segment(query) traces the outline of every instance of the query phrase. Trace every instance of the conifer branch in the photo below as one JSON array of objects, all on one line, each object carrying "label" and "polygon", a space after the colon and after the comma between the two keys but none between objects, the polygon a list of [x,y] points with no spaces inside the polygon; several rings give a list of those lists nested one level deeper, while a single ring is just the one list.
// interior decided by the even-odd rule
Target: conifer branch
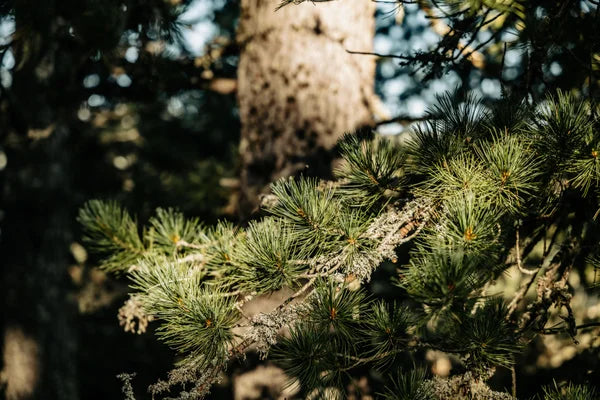
[{"label": "conifer branch", "polygon": [[[457,354],[470,376],[484,379],[495,366],[511,367],[523,344],[538,334],[570,333],[574,340],[578,330],[598,326],[595,322],[578,325],[566,282],[581,250],[590,246],[587,223],[574,220],[564,198],[600,193],[591,149],[600,136],[589,117],[589,107],[562,93],[531,114],[525,101],[504,101],[488,107],[472,95],[456,93],[438,97],[438,104],[428,111],[428,119],[413,128],[407,144],[374,137],[345,136],[339,147],[343,161],[335,172],[336,182],[322,182],[311,178],[283,179],[271,185],[273,194],[265,203],[266,217],[249,223],[244,230],[224,221],[209,229],[173,210],[158,210],[146,228],[140,230],[134,218],[114,203],[91,202],[79,213],[88,243],[103,256],[102,266],[111,271],[128,273],[142,314],[158,322],[158,336],[186,358],[168,381],[153,388],[157,393],[175,384],[192,381],[197,392],[204,396],[230,361],[255,348],[262,357],[272,357],[291,376],[299,379],[302,391],[320,393],[328,386],[341,387],[349,374],[358,367],[381,368],[392,364],[399,355],[422,347]],[[418,307],[409,308],[369,298],[361,285],[369,281],[376,268],[387,259],[397,263],[397,248],[413,240],[406,264],[399,267],[396,283]],[[485,292],[512,265],[523,274],[523,282],[508,304]],[[272,311],[251,316],[245,315],[242,306],[255,297],[287,287],[294,291]],[[562,313],[562,325],[545,328],[553,305]],[[538,243],[543,247],[538,268],[526,268]],[[534,301],[525,297],[535,281],[537,285]],[[411,380],[399,380],[409,393]],[[530,229],[542,220],[546,229]],[[290,336],[278,335],[284,327],[290,329]],[[522,303],[529,303],[522,313],[517,311]]]}]

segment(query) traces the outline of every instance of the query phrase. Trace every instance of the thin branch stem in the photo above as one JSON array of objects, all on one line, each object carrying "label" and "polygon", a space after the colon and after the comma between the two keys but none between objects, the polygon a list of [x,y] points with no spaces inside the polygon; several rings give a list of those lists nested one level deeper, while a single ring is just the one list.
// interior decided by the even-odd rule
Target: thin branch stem
[{"label": "thin branch stem", "polygon": [[[544,328],[537,331],[538,333],[546,335],[568,332],[571,328],[567,326],[561,326],[563,327],[555,328]],[[588,323],[582,324],[575,326],[575,330],[587,329],[588,328],[600,327],[600,322],[592,322]]]},{"label": "thin branch stem", "polygon": [[203,249],[207,247],[207,245],[206,244],[202,244],[200,245],[187,242],[183,240],[179,240],[176,244],[177,247],[186,247],[196,249]]},{"label": "thin branch stem", "polygon": [[521,253],[519,245],[520,241],[519,232],[519,228],[517,227],[515,235],[516,235],[515,245],[516,255],[516,260],[518,269],[523,273],[527,275],[536,275],[539,270],[539,268],[532,270],[525,269],[522,265],[521,257]]},{"label": "thin branch stem", "polygon": [[376,56],[382,58],[393,58],[402,59],[407,61],[411,60],[411,58],[406,56],[401,55],[389,54],[385,54],[373,52],[366,52],[360,51],[346,50],[349,54],[366,55]]},{"label": "thin branch stem", "polygon": [[518,304],[524,297],[529,290],[531,286],[535,280],[537,275],[532,275],[528,282],[524,285],[522,285],[518,292],[517,292],[512,300],[508,306],[508,310],[506,318],[509,319],[516,309]]},{"label": "thin branch stem", "polygon": [[516,377],[516,372],[514,364],[512,364],[510,369],[511,371],[512,391],[512,396],[515,398],[517,398],[517,394]]},{"label": "thin branch stem", "polygon": [[415,122],[419,122],[427,120],[427,118],[425,117],[413,117],[406,115],[400,115],[393,118],[386,120],[376,122],[375,125],[377,127],[384,125],[395,123],[398,123],[402,125],[408,125]]}]

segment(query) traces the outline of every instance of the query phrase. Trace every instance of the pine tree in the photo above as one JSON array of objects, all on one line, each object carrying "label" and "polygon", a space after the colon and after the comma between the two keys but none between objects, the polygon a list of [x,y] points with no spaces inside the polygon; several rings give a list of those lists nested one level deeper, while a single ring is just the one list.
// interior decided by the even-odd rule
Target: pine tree
[{"label": "pine tree", "polygon": [[[173,210],[159,210],[141,232],[133,217],[116,203],[91,201],[79,212],[88,243],[105,256],[102,268],[127,275],[144,312],[158,319],[158,337],[183,355],[169,382],[161,382],[150,389],[158,394],[187,379],[195,386],[181,398],[202,398],[231,361],[253,348],[278,364],[299,384],[302,395],[341,399],[358,371],[370,370],[387,382],[380,398],[399,399],[511,399],[515,395],[491,391],[484,383],[498,368],[513,368],[521,350],[539,335],[569,335],[575,340],[580,331],[599,326],[598,320],[586,321],[572,311],[568,279],[570,271],[588,263],[597,266],[599,231],[595,220],[600,192],[597,147],[600,135],[592,104],[560,91],[534,106],[509,98],[487,106],[474,96],[458,92],[440,96],[424,122],[414,127],[407,142],[374,136],[346,135],[338,145],[343,163],[336,171],[336,181],[322,181],[302,177],[279,180],[271,185],[272,195],[263,202],[266,215],[243,228],[223,222],[210,228]],[[463,372],[448,379],[429,378],[405,362],[428,348],[454,355],[461,363]],[[397,265],[395,284],[405,296],[403,301],[388,301],[367,290],[372,274],[384,260]],[[295,291],[273,311],[247,318],[241,310],[249,299],[287,287]],[[522,286],[514,293],[503,294],[491,288],[510,267],[520,270]],[[558,387],[545,389],[542,398],[596,398],[592,388],[570,386],[564,390]],[[530,287],[537,288],[531,296],[526,294]],[[406,262],[398,261],[406,253]]]},{"label": "pine tree", "polygon": [[373,57],[357,57],[348,53],[346,49],[360,49],[366,51],[372,49],[375,27],[375,3],[368,1],[350,1],[321,3],[318,8],[306,3],[295,7],[281,7],[274,11],[278,0],[243,0],[240,4],[241,12],[237,38],[240,48],[238,71],[238,97],[241,123],[240,156],[241,170],[239,212],[246,217],[257,206],[259,195],[264,193],[271,181],[300,172],[321,177],[330,175],[333,148],[342,134],[372,124],[373,95],[375,64]]}]

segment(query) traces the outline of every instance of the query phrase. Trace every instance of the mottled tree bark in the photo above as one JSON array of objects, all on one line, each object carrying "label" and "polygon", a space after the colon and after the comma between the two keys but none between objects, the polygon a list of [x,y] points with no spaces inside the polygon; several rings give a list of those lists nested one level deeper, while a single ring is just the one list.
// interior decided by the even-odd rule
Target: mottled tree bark
[{"label": "mottled tree bark", "polygon": [[347,50],[371,51],[374,33],[374,3],[369,0],[341,0],[312,4],[308,2],[297,5],[289,5],[275,12],[279,0],[242,0],[238,39],[242,49],[238,70],[238,94],[242,127],[240,150],[242,164],[240,209],[242,213],[252,210],[260,193],[268,183],[280,177],[302,172],[308,175],[326,176],[331,169],[331,149],[344,133],[372,124],[371,105],[373,94],[375,64],[372,56],[351,55]]}]

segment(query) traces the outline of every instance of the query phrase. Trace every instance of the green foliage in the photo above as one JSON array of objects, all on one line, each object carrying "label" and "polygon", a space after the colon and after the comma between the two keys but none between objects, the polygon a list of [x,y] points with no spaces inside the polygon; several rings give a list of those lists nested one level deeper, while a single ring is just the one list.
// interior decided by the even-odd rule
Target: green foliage
[{"label": "green foliage", "polygon": [[441,331],[442,335],[441,340],[449,348],[464,355],[469,368],[474,370],[488,368],[495,365],[508,367],[513,364],[515,355],[520,352],[522,347],[515,333],[515,326],[506,320],[507,308],[501,299],[494,298],[487,301],[473,313],[467,313],[463,316],[457,315],[444,326]]},{"label": "green foliage", "polygon": [[282,221],[268,218],[258,222],[251,222],[238,246],[234,251],[235,259],[242,261],[236,279],[240,280],[237,287],[246,292],[268,293],[279,289],[285,286],[294,286],[296,278],[305,268],[301,261],[307,259],[309,252],[305,247],[299,246],[295,235],[288,225],[284,225]]},{"label": "green foliage", "polygon": [[339,146],[344,163],[335,172],[337,177],[343,181],[339,195],[352,206],[370,208],[390,195],[399,192],[405,182],[402,169],[405,164],[406,157],[403,149],[399,146],[394,144],[388,139],[363,140],[353,135],[345,135]]},{"label": "green foliage", "polygon": [[409,330],[415,323],[413,316],[408,308],[400,306],[396,303],[388,304],[382,301],[378,301],[372,305],[365,322],[364,335],[365,346],[370,349],[368,353],[373,359],[377,360],[375,365],[382,367],[394,362],[400,352],[407,350],[412,336]]},{"label": "green foliage", "polygon": [[337,229],[340,233],[335,238],[332,249],[337,250],[340,262],[345,266],[346,270],[359,275],[363,275],[365,270],[370,271],[372,268],[373,260],[377,259],[376,242],[366,233],[373,219],[367,214],[358,210],[347,210],[341,209],[338,218],[338,224]]},{"label": "green foliage", "polygon": [[587,386],[570,383],[561,387],[555,381],[553,386],[547,386],[543,388],[544,395],[539,397],[542,400],[598,400],[600,397],[594,388]]},{"label": "green foliage", "polygon": [[468,191],[472,192],[482,199],[488,199],[492,197],[495,192],[493,183],[490,176],[486,173],[484,166],[473,154],[465,153],[444,161],[430,168],[431,177],[422,184],[424,193],[429,196],[442,200],[457,196],[461,196],[463,192]]},{"label": "green foliage", "polygon": [[571,182],[574,187],[581,189],[584,195],[587,195],[589,191],[592,187],[598,187],[600,183],[600,163],[598,160],[598,145],[590,146],[587,152],[580,152],[578,158],[574,160],[568,171],[575,175]]},{"label": "green foliage", "polygon": [[240,316],[234,306],[234,298],[223,292],[203,287],[204,270],[181,259],[170,260],[161,258],[145,261],[131,273],[134,288],[142,294],[141,298],[146,312],[161,319],[161,325],[158,329],[158,336],[173,348],[190,358],[199,358],[205,366],[226,362],[234,336],[231,330]]},{"label": "green foliage", "polygon": [[365,300],[365,294],[361,291],[353,291],[340,287],[333,282],[328,282],[318,286],[314,294],[309,301],[309,310],[307,314],[307,322],[312,325],[323,331],[340,337],[349,340],[353,340],[353,334],[358,327],[359,319],[364,314],[365,310],[369,305]]},{"label": "green foliage", "polygon": [[102,202],[95,199],[86,203],[80,210],[78,220],[85,229],[84,242],[106,258],[102,259],[101,268],[114,273],[126,271],[138,258],[144,254],[145,247],[140,238],[135,220],[122,208],[115,202]]},{"label": "green foliage", "polygon": [[[474,96],[457,91],[436,97],[438,103],[427,110],[427,117],[424,123],[418,125],[414,130],[414,135],[409,142],[407,148],[409,160],[413,167],[415,173],[436,176],[431,166],[441,166],[448,169],[447,161],[462,154],[470,146],[473,141],[486,132],[484,125],[488,118],[489,112]],[[469,162],[468,158],[464,160],[465,164]]]},{"label": "green foliage", "polygon": [[527,200],[532,196],[538,188],[539,164],[529,145],[521,138],[504,134],[495,134],[490,141],[479,143],[475,150],[485,167],[495,193],[492,194],[491,202],[511,213],[516,213],[523,209]]},{"label": "green foliage", "polygon": [[559,91],[555,96],[548,95],[545,102],[539,106],[524,134],[531,138],[533,147],[541,161],[542,173],[541,179],[546,203],[544,207],[550,209],[554,208],[562,195],[571,187],[580,189],[585,196],[592,190],[597,190],[599,184],[596,162],[596,149],[599,139],[599,135],[593,119],[590,105],[586,102],[576,98],[571,94]]},{"label": "green foliage", "polygon": [[365,294],[362,290],[352,291],[342,285],[329,281],[324,281],[319,283],[307,303],[307,307],[300,321],[293,326],[289,337],[282,337],[274,350],[274,359],[286,372],[290,377],[298,379],[304,394],[314,390],[321,392],[328,387],[343,389],[344,379],[349,376],[348,371],[370,360],[361,360],[359,347],[361,343],[357,338],[366,327],[366,320],[370,305],[365,299]]},{"label": "green foliage", "polygon": [[414,128],[414,134],[408,144],[407,149],[408,160],[411,166],[411,170],[415,173],[424,175],[430,173],[432,165],[437,165],[442,164],[447,159],[461,153],[463,145],[460,139],[453,134],[446,131],[434,121],[427,121]]},{"label": "green foliage", "polygon": [[210,246],[206,246],[201,253],[205,255],[204,264],[211,275],[218,279],[221,284],[225,281],[222,279],[234,274],[237,270],[232,261],[232,257],[234,257],[235,251],[241,239],[242,233],[232,223],[228,222],[220,221],[213,227],[208,230],[206,234],[209,239]]},{"label": "green foliage", "polygon": [[522,138],[515,136],[492,134],[490,140],[480,140],[472,147],[465,147],[464,151],[451,158],[445,158],[440,162],[429,168],[430,178],[424,181],[420,189],[427,195],[443,200],[451,199],[456,196],[464,197],[466,192],[477,197],[479,201],[490,204],[500,208],[509,213],[517,213],[524,209],[525,202],[532,197],[539,188],[539,163],[529,145]]},{"label": "green foliage", "polygon": [[412,298],[430,307],[434,311],[439,312],[445,309],[459,306],[476,294],[475,292],[484,286],[498,268],[497,262],[493,258],[487,259],[478,254],[468,253],[459,248],[455,249],[442,247],[429,249],[419,247],[411,259],[409,264],[401,273],[399,285],[406,290]]},{"label": "green foliage", "polygon": [[[560,94],[533,115],[525,101],[501,102],[484,107],[473,96],[453,94],[439,98],[441,103],[430,111],[431,121],[415,128],[407,145],[378,138],[344,137],[340,147],[344,159],[333,183],[304,177],[283,179],[271,185],[274,199],[266,217],[248,223],[245,229],[223,221],[209,228],[172,210],[158,210],[141,237],[134,219],[114,203],[91,202],[81,210],[80,220],[95,250],[106,256],[105,269],[127,271],[145,311],[159,320],[158,336],[175,349],[207,368],[225,368],[228,358],[254,344],[276,362],[292,378],[297,379],[304,395],[324,396],[333,387],[343,396],[357,373],[366,369],[397,370],[406,357],[429,348],[456,355],[469,375],[484,380],[495,367],[511,367],[519,350],[537,332],[543,332],[552,305],[562,308],[568,300],[560,281],[553,282],[525,312],[485,292],[514,263],[522,270],[537,242],[549,259],[541,265],[546,272],[534,276],[548,276],[548,268],[559,268],[562,258],[577,258],[571,250],[586,247],[596,238],[570,235],[576,230],[592,236],[588,220],[578,227],[567,200],[599,192],[595,168],[582,164],[599,135],[586,105],[573,105],[574,99]],[[388,301],[361,287],[385,258],[396,261],[396,250],[414,236],[416,242],[409,248],[399,248],[409,259],[398,268],[396,300]],[[432,398],[432,381],[424,385],[422,372],[416,371],[392,377],[382,398]],[[255,295],[268,295],[285,288],[295,291],[273,311],[249,318],[238,310]],[[543,219],[568,228],[560,233],[562,257],[550,256],[536,226]],[[517,228],[532,242],[523,254]],[[548,213],[544,204],[553,202],[562,213]],[[563,187],[548,196],[557,180]],[[517,296],[516,303],[531,301]]]},{"label": "green foliage", "polygon": [[487,114],[487,117],[483,124],[490,133],[497,132],[501,132],[512,135],[517,134],[524,131],[531,120],[532,114],[531,107],[525,99],[517,95],[507,93],[503,91],[503,97],[494,104],[491,112]]},{"label": "green foliage", "polygon": [[436,97],[434,105],[428,110],[429,119],[433,121],[445,135],[450,135],[464,142],[469,143],[482,133],[482,126],[488,117],[489,111],[473,93],[456,90]]},{"label": "green foliage", "polygon": [[334,354],[329,346],[331,342],[326,339],[326,333],[313,327],[297,325],[291,329],[289,337],[282,337],[277,345],[273,350],[273,357],[286,372],[290,377],[298,379],[303,393],[307,393],[314,389],[322,389],[334,379],[334,375],[329,367],[336,362]]},{"label": "green foliage", "polygon": [[592,127],[589,107],[586,103],[576,99],[570,94],[559,91],[556,96],[549,95],[544,103],[537,112],[530,131],[535,139],[536,149],[545,160],[548,168],[567,167],[569,162],[580,147],[592,135]]},{"label": "green foliage", "polygon": [[183,214],[170,208],[166,210],[158,208],[155,215],[149,220],[150,230],[145,234],[149,241],[154,246],[159,248],[166,253],[174,253],[182,249],[187,243],[194,243],[198,246],[206,243],[208,239],[205,234],[202,226],[198,219],[194,218],[190,219],[186,219]]},{"label": "green foliage", "polygon": [[278,203],[269,211],[274,215],[284,220],[306,245],[322,242],[334,229],[340,208],[340,204],[334,196],[334,191],[330,188],[319,188],[317,180],[309,179],[283,179],[271,185],[272,193],[278,198]]},{"label": "green foliage", "polygon": [[446,201],[436,224],[425,232],[423,240],[431,246],[448,246],[452,248],[463,248],[467,252],[483,252],[491,250],[498,246],[500,231],[499,225],[500,213],[493,209],[489,200],[476,197],[472,191],[466,191]]},{"label": "green foliage", "polygon": [[415,368],[409,372],[399,373],[391,379],[391,385],[387,387],[385,392],[381,394],[382,399],[387,400],[431,400],[436,398],[430,385],[428,385],[426,380],[427,372],[425,369],[419,369]]}]

